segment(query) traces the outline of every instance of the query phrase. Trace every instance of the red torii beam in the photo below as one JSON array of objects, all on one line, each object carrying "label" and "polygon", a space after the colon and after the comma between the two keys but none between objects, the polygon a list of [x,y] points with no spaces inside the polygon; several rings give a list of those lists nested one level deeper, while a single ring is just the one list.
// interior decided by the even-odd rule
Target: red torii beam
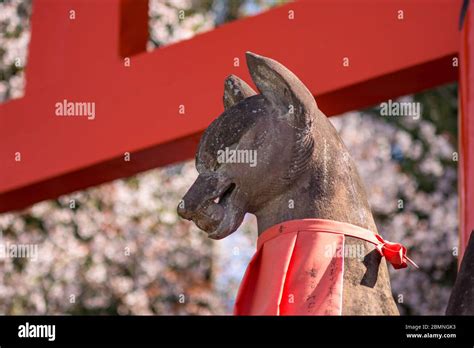
[{"label": "red torii beam", "polygon": [[[192,157],[200,135],[207,125],[222,111],[221,102],[224,77],[232,73],[250,81],[244,62],[244,52],[249,50],[280,60],[305,81],[326,114],[333,115],[371,105],[392,98],[457,80],[459,71],[452,61],[459,51],[460,36],[457,28],[460,6],[460,0],[438,0],[435,7],[430,1],[389,0],[385,1],[300,1],[282,6],[257,16],[240,20],[174,45],[146,53],[147,29],[147,0],[106,0],[92,3],[86,0],[37,0],[33,3],[32,38],[30,43],[26,93],[23,98],[0,105],[0,212],[23,208],[35,202]],[[96,102],[96,116],[95,120],[55,116],[55,104],[64,100],[73,101]],[[131,67],[124,66],[124,57],[131,57]],[[123,161],[125,151],[131,153],[131,161]],[[185,115],[178,113],[180,104],[185,106]],[[241,62],[240,68],[233,65],[236,56]],[[343,66],[343,58],[349,58],[349,67]],[[75,20],[70,19],[70,10],[75,10]],[[14,160],[17,153],[21,153],[21,161]],[[289,19],[289,10],[294,12],[294,19]],[[404,11],[400,21],[398,11]]]},{"label": "red torii beam", "polygon": [[[465,249],[468,244],[470,235],[474,229],[474,87],[474,3],[471,3],[467,11],[463,28],[461,42],[462,40],[460,57],[461,65],[459,96],[460,101],[459,134],[459,139],[460,161],[458,172],[459,172],[459,190],[460,246],[459,260],[462,259]],[[474,255],[474,250],[471,250],[471,255]],[[468,280],[465,284],[472,284]]]}]

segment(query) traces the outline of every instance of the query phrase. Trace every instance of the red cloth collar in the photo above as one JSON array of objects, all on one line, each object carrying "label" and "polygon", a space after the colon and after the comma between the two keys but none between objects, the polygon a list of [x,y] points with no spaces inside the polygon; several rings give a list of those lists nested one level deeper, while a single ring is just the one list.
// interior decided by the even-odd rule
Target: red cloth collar
[{"label": "red cloth collar", "polygon": [[345,251],[345,236],[355,237],[374,244],[379,253],[386,258],[396,269],[407,267],[407,262],[416,266],[406,255],[406,248],[400,244],[387,242],[373,232],[351,224],[321,219],[304,219],[284,222],[271,227],[258,237],[257,250],[247,268],[237,296],[234,311],[235,315],[341,315],[343,304],[344,259]]},{"label": "red cloth collar", "polygon": [[272,226],[260,235],[257,242],[257,249],[259,249],[265,242],[282,234],[299,230],[340,234],[360,239],[374,244],[379,253],[389,261],[395,269],[406,268],[408,263],[417,268],[419,267],[406,255],[407,251],[406,247],[399,243],[393,243],[385,240],[379,235],[371,231],[352,224],[331,220],[321,219],[300,219],[298,220],[291,220]]}]

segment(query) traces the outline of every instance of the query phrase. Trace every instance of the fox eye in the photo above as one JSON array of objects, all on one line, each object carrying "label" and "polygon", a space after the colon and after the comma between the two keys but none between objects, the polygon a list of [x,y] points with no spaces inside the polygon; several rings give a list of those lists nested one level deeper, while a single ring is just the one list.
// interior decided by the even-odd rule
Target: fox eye
[{"label": "fox eye", "polygon": [[222,165],[223,164],[217,161],[216,160],[212,169],[212,171],[217,171]]},{"label": "fox eye", "polygon": [[217,158],[213,161],[213,163],[211,167],[211,171],[216,171],[220,169],[224,163],[219,160],[219,157]]}]

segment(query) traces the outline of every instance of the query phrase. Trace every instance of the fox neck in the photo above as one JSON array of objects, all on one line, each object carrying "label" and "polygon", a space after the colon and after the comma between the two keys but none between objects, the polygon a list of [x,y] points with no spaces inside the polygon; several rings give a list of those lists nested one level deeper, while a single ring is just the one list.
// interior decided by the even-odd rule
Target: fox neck
[{"label": "fox neck", "polygon": [[372,230],[376,233],[376,228],[361,180],[349,155],[344,155],[342,160],[328,162],[329,155],[324,159],[324,153],[318,153],[309,169],[283,193],[273,198],[254,214],[257,218],[259,235],[272,226],[290,220],[315,218],[326,219],[349,223]]}]

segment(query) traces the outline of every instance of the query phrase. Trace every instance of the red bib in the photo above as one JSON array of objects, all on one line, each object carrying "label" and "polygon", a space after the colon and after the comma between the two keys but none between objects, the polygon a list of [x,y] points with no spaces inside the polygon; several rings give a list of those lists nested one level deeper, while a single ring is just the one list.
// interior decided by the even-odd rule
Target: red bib
[{"label": "red bib", "polygon": [[234,310],[234,315],[342,315],[342,304],[344,260],[344,236],[359,238],[375,245],[377,250],[397,269],[407,267],[407,262],[417,267],[406,255],[406,248],[400,244],[387,242],[373,232],[351,224],[321,219],[304,219],[288,221],[273,226],[260,235],[257,242],[257,250],[249,264],[239,289]]}]

